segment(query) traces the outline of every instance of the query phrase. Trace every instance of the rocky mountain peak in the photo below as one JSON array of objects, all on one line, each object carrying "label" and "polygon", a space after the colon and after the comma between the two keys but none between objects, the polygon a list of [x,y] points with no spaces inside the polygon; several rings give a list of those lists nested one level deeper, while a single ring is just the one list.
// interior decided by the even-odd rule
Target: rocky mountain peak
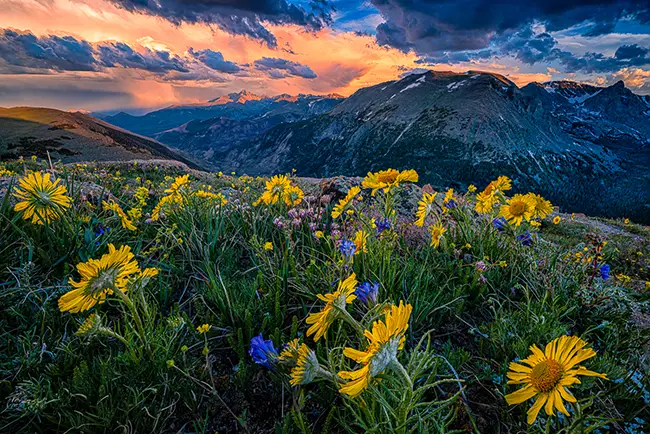
[{"label": "rocky mountain peak", "polygon": [[210,103],[217,105],[231,103],[238,103],[243,104],[249,101],[257,101],[268,98],[263,95],[257,95],[245,89],[241,91],[236,93],[230,93],[208,101]]}]

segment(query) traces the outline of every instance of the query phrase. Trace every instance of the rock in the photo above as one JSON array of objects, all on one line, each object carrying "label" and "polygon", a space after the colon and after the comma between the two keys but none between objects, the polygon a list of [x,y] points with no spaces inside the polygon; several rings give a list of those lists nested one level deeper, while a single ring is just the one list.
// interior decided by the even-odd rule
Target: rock
[{"label": "rock", "polygon": [[350,188],[354,186],[361,186],[362,178],[360,177],[352,177],[339,176],[331,178],[325,178],[320,181],[321,193],[322,196],[330,196],[331,202],[336,203],[345,196]]}]

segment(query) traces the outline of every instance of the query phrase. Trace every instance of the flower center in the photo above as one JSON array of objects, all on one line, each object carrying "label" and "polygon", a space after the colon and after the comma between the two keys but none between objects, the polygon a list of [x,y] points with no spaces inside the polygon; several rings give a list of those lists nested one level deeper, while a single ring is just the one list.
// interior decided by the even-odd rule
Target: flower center
[{"label": "flower center", "polygon": [[523,202],[515,202],[510,205],[510,212],[515,216],[519,216],[524,214],[526,206]]},{"label": "flower center", "polygon": [[382,173],[378,174],[377,179],[380,183],[385,183],[389,184],[394,182],[395,181],[397,177],[397,173],[394,171],[390,171],[392,172]]},{"label": "flower center", "polygon": [[541,392],[548,392],[554,388],[561,378],[562,370],[558,362],[548,359],[541,362],[534,367],[530,375],[531,384]]}]

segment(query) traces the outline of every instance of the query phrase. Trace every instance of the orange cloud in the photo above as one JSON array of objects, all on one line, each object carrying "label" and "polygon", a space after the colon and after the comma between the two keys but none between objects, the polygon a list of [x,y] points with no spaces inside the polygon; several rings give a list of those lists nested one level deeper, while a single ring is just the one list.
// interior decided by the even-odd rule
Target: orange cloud
[{"label": "orange cloud", "polygon": [[506,76],[516,84],[516,85],[520,87],[524,86],[529,83],[534,82],[544,82],[552,80],[552,75],[549,73],[518,73],[516,74],[510,74]]},{"label": "orange cloud", "polygon": [[[177,26],[159,18],[129,12],[103,0],[8,0],[0,14],[1,26],[30,31],[38,36],[53,34],[74,36],[94,43],[109,40],[124,42],[137,49],[146,47],[151,49],[168,51],[179,56],[186,56],[190,47],[196,50],[209,49],[221,52],[226,60],[249,65],[263,57],[278,57],[309,66],[319,77],[312,80],[296,77],[272,80],[251,66],[247,75],[229,76],[219,79],[215,74],[199,76],[194,80],[179,80],[179,73],[162,78],[138,71],[107,70],[103,76],[114,78],[115,89],[133,93],[133,100],[141,107],[158,104],[198,102],[225,93],[245,89],[269,94],[286,93],[339,93],[347,96],[359,88],[397,78],[399,66],[414,68],[416,56],[378,46],[372,37],[326,29],[316,32],[309,32],[298,26],[267,26],[278,40],[278,48],[274,49],[244,36],[235,36],[203,24],[184,24]],[[77,74],[80,80],[88,79],[88,74]]]}]

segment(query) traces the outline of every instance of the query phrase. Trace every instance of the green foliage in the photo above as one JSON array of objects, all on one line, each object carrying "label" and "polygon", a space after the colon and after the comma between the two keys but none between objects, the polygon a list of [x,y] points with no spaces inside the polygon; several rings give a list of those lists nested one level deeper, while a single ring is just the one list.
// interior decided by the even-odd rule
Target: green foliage
[{"label": "green foliage", "polygon": [[[649,229],[631,222],[564,218],[559,225],[540,218],[541,228],[525,227],[532,232],[532,246],[522,245],[523,226],[496,230],[491,217],[473,212],[475,194],[455,193],[456,207],[445,207],[439,195],[428,223],[441,221],[447,230],[438,248],[430,246],[430,233],[413,225],[416,202],[422,193],[414,189],[371,195],[367,189],[341,218],[331,219],[332,202],[321,196],[320,187],[290,176],[289,181],[302,187],[307,197],[294,208],[282,203],[253,205],[264,189],[265,179],[192,172],[187,185],[153,219],[158,202],[167,195],[181,169],[129,164],[54,166],[74,205],[48,226],[33,225],[14,210],[15,200],[11,193],[18,177],[4,177],[0,200],[0,432],[275,432],[279,433],[388,432],[440,433],[463,432],[549,432],[630,432],[650,419],[647,341],[650,337]],[[565,334],[583,337],[598,353],[585,366],[608,375],[610,381],[588,378],[572,389],[579,402],[571,407],[571,417],[547,417],[542,413],[534,426],[525,424],[529,403],[509,407],[503,397],[519,387],[507,384],[508,363],[528,356],[530,345],[541,346]],[[123,298],[115,292],[85,313],[60,312],[57,302],[80,277],[76,265],[107,254],[109,244],[130,246],[140,268],[155,267],[160,273],[147,281],[130,281]],[[384,309],[401,301],[413,307],[402,350],[356,399],[342,394],[339,371],[359,369],[360,365],[345,357],[344,348],[365,349],[369,341],[361,334],[386,317]],[[272,370],[253,363],[250,340],[261,334],[279,350],[294,338],[310,347],[321,368],[313,382],[295,387],[289,383],[292,361],[274,362]],[[354,271],[358,282],[378,283],[377,300],[364,304],[359,298],[345,308],[317,343],[307,333],[306,317],[323,309],[325,303],[316,296],[331,293]],[[51,169],[45,161],[10,161],[0,168],[16,173]],[[353,240],[360,230],[368,235],[364,248],[348,259],[339,249],[342,239]],[[136,227],[127,229],[120,215],[103,207],[101,202],[114,199]],[[86,334],[77,331],[92,312],[95,323]],[[598,265],[611,264],[611,279],[602,280]],[[375,226],[385,218],[392,228],[380,233]],[[597,248],[593,238],[601,237],[608,242]],[[224,194],[227,204],[209,195]]]}]

